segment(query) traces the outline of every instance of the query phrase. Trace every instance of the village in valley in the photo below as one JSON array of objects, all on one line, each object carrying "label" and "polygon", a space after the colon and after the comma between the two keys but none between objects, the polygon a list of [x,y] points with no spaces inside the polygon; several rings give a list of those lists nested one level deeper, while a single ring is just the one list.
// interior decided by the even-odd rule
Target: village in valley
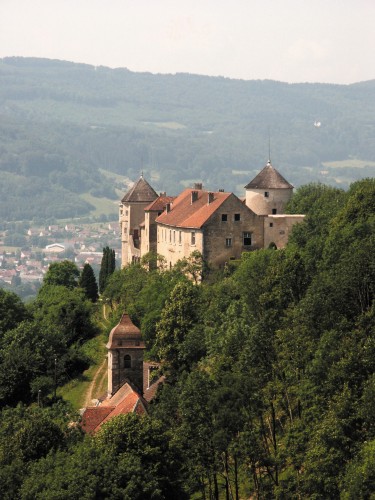
[{"label": "village in valley", "polygon": [[116,220],[91,223],[74,220],[50,224],[9,223],[1,228],[0,233],[0,287],[15,291],[23,298],[36,295],[50,264],[68,259],[74,262],[81,270],[85,263],[89,263],[97,275],[99,270],[104,247],[109,246],[115,250],[117,257],[120,253],[119,225]]}]

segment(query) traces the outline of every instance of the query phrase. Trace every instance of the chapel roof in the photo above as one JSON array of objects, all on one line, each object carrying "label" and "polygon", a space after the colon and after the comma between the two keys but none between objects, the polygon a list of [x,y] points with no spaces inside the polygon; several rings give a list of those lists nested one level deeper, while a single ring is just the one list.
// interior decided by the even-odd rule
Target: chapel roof
[{"label": "chapel roof", "polygon": [[245,189],[293,189],[293,185],[291,184],[272,166],[271,161],[268,161],[267,165],[256,175],[256,177],[245,186]]},{"label": "chapel roof", "polygon": [[[220,192],[209,192],[201,189],[187,188],[173,200],[169,211],[165,211],[155,220],[159,223],[184,228],[201,228],[223,203],[231,196],[236,196],[231,193]],[[194,202],[192,200],[194,196]]]},{"label": "chapel roof", "polygon": [[138,327],[135,326],[131,320],[128,314],[123,314],[119,323],[112,329],[110,333],[108,342],[106,347],[109,349],[117,348],[121,346],[125,347],[138,348],[144,349],[145,345],[142,339],[141,333]]},{"label": "chapel roof", "polygon": [[82,416],[82,420],[81,425],[82,428],[85,432],[90,433],[94,432],[95,428],[103,422],[103,420],[116,408],[113,406],[98,406],[96,407],[90,407],[86,408]]},{"label": "chapel roof", "polygon": [[126,193],[122,199],[122,203],[129,202],[144,202],[142,203],[148,202],[150,203],[155,200],[158,196],[154,189],[150,185],[144,178],[142,174],[140,179],[136,182],[130,190]]},{"label": "chapel roof", "polygon": [[82,421],[81,426],[84,431],[88,433],[96,433],[104,423],[113,418],[122,414],[135,413],[139,415],[147,414],[147,402],[129,383],[125,383],[110,399],[103,401],[102,405],[86,408],[82,416]]}]

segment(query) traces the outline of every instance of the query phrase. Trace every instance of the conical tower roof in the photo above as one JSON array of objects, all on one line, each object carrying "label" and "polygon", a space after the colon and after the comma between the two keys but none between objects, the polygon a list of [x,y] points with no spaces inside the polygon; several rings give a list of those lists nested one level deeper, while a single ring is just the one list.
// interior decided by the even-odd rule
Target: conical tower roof
[{"label": "conical tower roof", "polygon": [[245,189],[293,189],[293,185],[288,182],[272,165],[269,160],[267,164],[256,176],[256,177],[245,186]]},{"label": "conical tower roof", "polygon": [[140,178],[133,186],[125,195],[122,199],[122,203],[127,202],[145,202],[150,203],[156,199],[158,195],[155,191],[145,179],[144,179],[143,174]]}]

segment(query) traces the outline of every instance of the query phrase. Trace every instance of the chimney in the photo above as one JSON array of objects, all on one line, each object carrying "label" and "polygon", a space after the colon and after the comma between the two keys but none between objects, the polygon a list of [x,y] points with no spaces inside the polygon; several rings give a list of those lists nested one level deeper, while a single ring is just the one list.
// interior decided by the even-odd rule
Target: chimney
[{"label": "chimney", "polygon": [[198,192],[196,191],[192,191],[191,194],[191,204],[193,204],[196,200],[197,202],[198,196]]},{"label": "chimney", "polygon": [[224,192],[224,189],[220,188],[222,189],[219,189],[219,192]]},{"label": "chimney", "polygon": [[166,192],[160,192],[160,196],[159,194],[160,197],[165,197],[166,196]]},{"label": "chimney", "polygon": [[202,190],[202,183],[194,183],[193,188],[193,189],[198,190]]},{"label": "chimney", "polygon": [[167,203],[166,206],[166,213],[169,213],[171,210],[171,203]]},{"label": "chimney", "polygon": [[212,192],[208,192],[208,204],[211,204],[214,200],[214,193]]}]

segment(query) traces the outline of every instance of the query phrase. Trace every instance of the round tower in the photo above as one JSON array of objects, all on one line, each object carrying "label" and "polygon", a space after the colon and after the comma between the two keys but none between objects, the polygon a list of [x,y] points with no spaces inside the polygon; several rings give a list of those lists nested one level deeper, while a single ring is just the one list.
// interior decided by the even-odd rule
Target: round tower
[{"label": "round tower", "polygon": [[256,177],[245,186],[246,192],[246,205],[254,212],[259,215],[281,214],[285,212],[285,207],[292,195],[293,191],[293,185],[288,182],[272,165],[270,159],[266,166],[258,173]]}]

